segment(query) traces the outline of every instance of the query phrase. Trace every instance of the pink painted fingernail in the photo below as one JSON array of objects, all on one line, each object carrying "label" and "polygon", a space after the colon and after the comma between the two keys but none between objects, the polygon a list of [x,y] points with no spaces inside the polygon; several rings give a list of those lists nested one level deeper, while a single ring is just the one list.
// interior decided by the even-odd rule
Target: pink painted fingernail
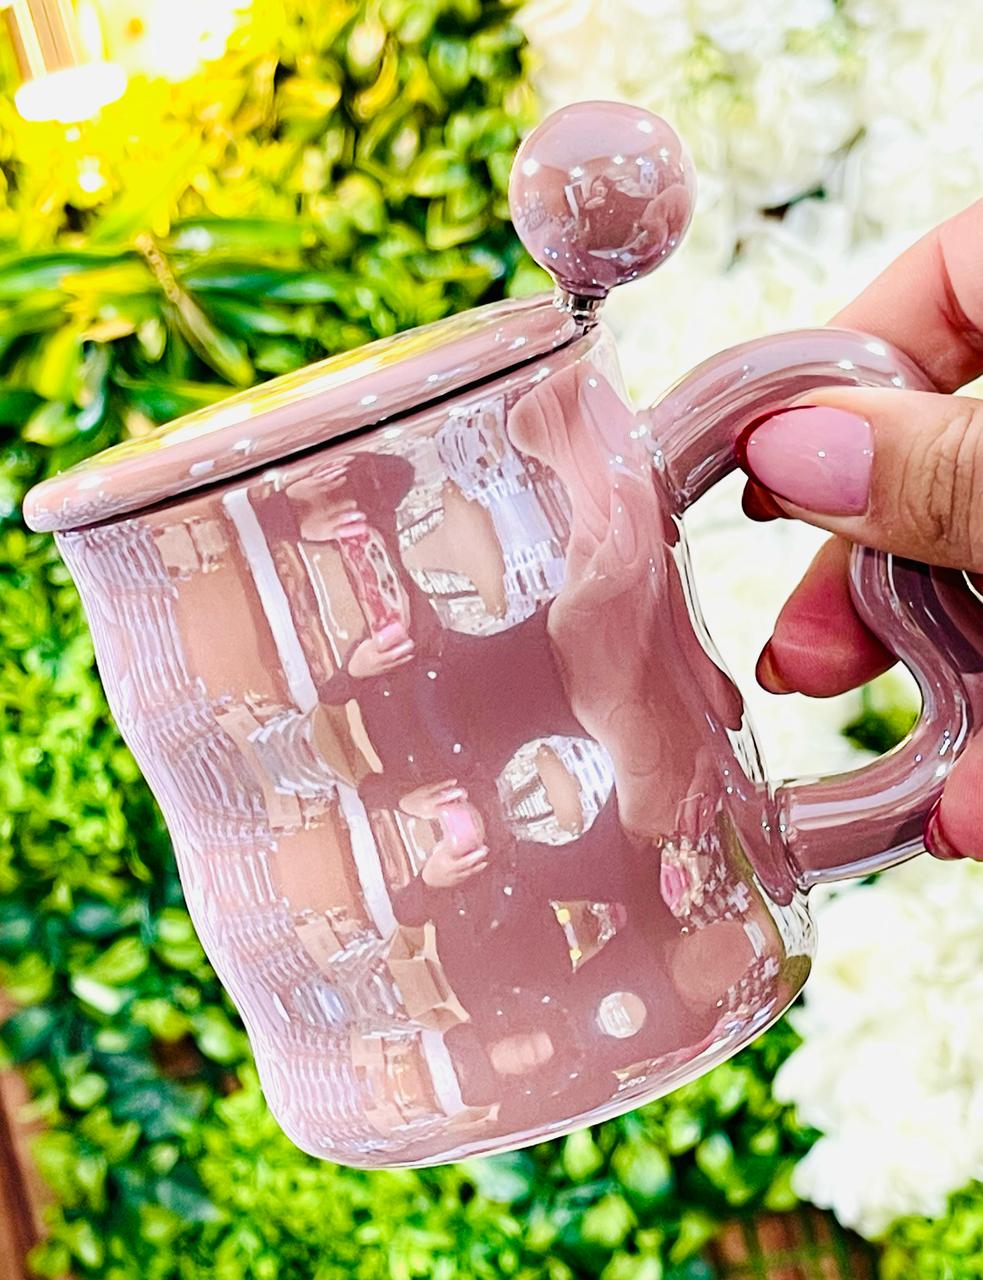
[{"label": "pink painted fingernail", "polygon": [[926,849],[931,855],[940,860],[956,860],[961,859],[965,856],[951,843],[943,829],[941,815],[941,798],[933,806],[926,821],[924,833],[924,841]]},{"label": "pink painted fingernail", "polygon": [[873,433],[870,423],[858,414],[833,407],[804,405],[781,410],[753,423],[738,441],[738,461],[751,477],[778,497],[816,514],[851,516],[863,514],[868,508],[873,454]]},{"label": "pink painted fingernail", "polygon": [[785,682],[775,663],[771,642],[769,641],[765,646],[759,656],[756,666],[756,677],[760,685],[769,692],[777,694],[786,694],[794,691]]},{"label": "pink painted fingernail", "polygon": [[378,635],[380,640],[407,640],[406,629],[401,622],[387,622],[384,627],[379,628]]}]

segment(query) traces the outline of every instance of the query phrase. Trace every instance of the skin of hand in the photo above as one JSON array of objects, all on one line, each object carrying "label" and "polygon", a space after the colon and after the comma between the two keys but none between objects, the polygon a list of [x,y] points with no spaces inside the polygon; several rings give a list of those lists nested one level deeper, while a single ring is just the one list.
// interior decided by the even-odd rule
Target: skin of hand
[{"label": "skin of hand", "polygon": [[360,642],[350,656],[348,664],[348,674],[354,678],[361,679],[379,676],[411,661],[414,656],[414,642],[401,623],[393,622]]},{"label": "skin of hand", "polygon": [[537,1032],[506,1037],[493,1043],[489,1049],[489,1056],[493,1067],[499,1074],[515,1076],[524,1074],[546,1063],[552,1058],[554,1050],[550,1037],[544,1032]]},{"label": "skin of hand", "polygon": [[368,531],[368,521],[354,499],[325,499],[300,518],[300,530],[302,538],[311,542],[323,542],[362,535]]},{"label": "skin of hand", "polygon": [[336,493],[343,488],[347,481],[347,465],[345,459],[333,462],[289,483],[286,491],[293,500],[313,504],[323,499],[325,493]]},{"label": "skin of hand", "polygon": [[306,541],[321,542],[364,534],[368,528],[367,519],[354,498],[344,498],[343,493],[348,478],[344,462],[323,468],[288,485],[286,492],[300,510],[300,534]]},{"label": "skin of hand", "polygon": [[[983,373],[983,201],[978,201],[929,233],[906,252],[835,318],[833,323],[885,338],[909,356],[927,376],[937,392],[833,388],[812,390],[797,404],[844,410],[869,425],[871,455],[859,510],[837,515],[813,509],[757,482],[752,449],[748,453],[749,482],[743,499],[746,513],[759,521],[790,515],[833,533],[782,610],[758,664],[758,681],[771,692],[830,696],[857,687],[892,666],[895,659],[867,629],[855,611],[848,588],[849,546],[856,542],[932,564],[983,574],[983,400],[950,394]],[[967,745],[947,781],[942,799],[926,831],[928,848],[942,856],[983,856],[983,734]],[[807,421],[797,408],[778,429]],[[772,433],[773,457],[778,463],[783,436]],[[828,468],[836,476],[837,455],[829,452]]]},{"label": "skin of hand", "polygon": [[438,819],[440,806],[468,798],[466,788],[458,786],[456,779],[450,779],[439,783],[423,785],[409,792],[400,799],[399,807],[404,813],[423,820],[434,821]]},{"label": "skin of hand", "polygon": [[457,887],[482,871],[487,865],[489,854],[487,846],[481,846],[477,849],[465,853],[454,848],[450,841],[442,840],[435,845],[424,866],[421,875],[425,884],[434,889],[449,889]]}]

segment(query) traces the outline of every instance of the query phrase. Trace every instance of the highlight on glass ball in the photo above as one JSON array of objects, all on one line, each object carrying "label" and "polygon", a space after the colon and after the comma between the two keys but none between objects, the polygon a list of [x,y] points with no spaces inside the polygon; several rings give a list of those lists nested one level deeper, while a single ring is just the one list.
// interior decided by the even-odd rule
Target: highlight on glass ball
[{"label": "highlight on glass ball", "polygon": [[582,102],[559,111],[530,134],[521,147],[512,170],[510,202],[514,225],[529,253],[568,292],[584,298],[603,298],[612,288],[649,273],[673,253],[686,231],[693,209],[695,182],[691,162],[679,138],[664,120],[643,109],[612,102]]}]

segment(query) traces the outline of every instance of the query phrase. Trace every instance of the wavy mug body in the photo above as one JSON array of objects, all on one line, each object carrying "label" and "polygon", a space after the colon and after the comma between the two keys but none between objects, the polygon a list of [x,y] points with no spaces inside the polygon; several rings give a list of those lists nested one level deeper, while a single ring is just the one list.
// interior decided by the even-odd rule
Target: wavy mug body
[{"label": "wavy mug body", "polygon": [[609,1117],[668,1090],[732,1053],[784,1010],[807,975],[812,936],[740,699],[707,638],[693,601],[682,532],[641,418],[625,406],[603,328],[428,409],[149,510],[58,537],[82,594],[112,710],[166,815],[192,916],[210,958],[244,1018],[270,1105],[292,1140],[315,1155],[364,1166],[430,1163],[515,1146]]}]

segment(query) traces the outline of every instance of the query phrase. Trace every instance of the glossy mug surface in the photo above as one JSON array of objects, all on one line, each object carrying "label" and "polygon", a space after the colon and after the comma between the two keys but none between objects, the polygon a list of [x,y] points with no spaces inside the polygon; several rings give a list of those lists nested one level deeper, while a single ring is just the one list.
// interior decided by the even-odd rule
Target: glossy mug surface
[{"label": "glossy mug surface", "polygon": [[479,396],[114,526],[63,534],[59,543],[86,600],[113,709],[168,818],[195,927],[248,1025],[267,1097],[289,1135],[314,1154],[362,1164],[444,1159],[556,1131],[630,1105],[733,1049],[785,1007],[807,973],[812,939],[738,696],[693,626],[680,532],[611,373],[607,344],[598,330],[578,350],[484,388]]},{"label": "glossy mug surface", "polygon": [[[714,358],[643,413],[627,406],[607,331],[601,325],[380,426],[110,519],[60,531],[58,544],[82,593],[111,707],[160,803],[172,834],[189,907],[208,955],[243,1016],[271,1107],[291,1139],[315,1155],[364,1166],[428,1163],[518,1146],[627,1110],[720,1062],[781,1014],[807,977],[813,940],[803,892],[812,882],[883,866],[915,851],[922,819],[975,720],[983,643],[959,577],[863,554],[854,565],[858,607],[919,675],[926,707],[912,739],[895,754],[847,777],[775,788],[766,781],[741,700],[701,623],[687,566],[682,511],[734,463],[734,443],[751,420],[815,384],[922,385],[914,367],[876,340],[829,330],[762,340]],[[645,225],[666,237],[664,213]]]}]

